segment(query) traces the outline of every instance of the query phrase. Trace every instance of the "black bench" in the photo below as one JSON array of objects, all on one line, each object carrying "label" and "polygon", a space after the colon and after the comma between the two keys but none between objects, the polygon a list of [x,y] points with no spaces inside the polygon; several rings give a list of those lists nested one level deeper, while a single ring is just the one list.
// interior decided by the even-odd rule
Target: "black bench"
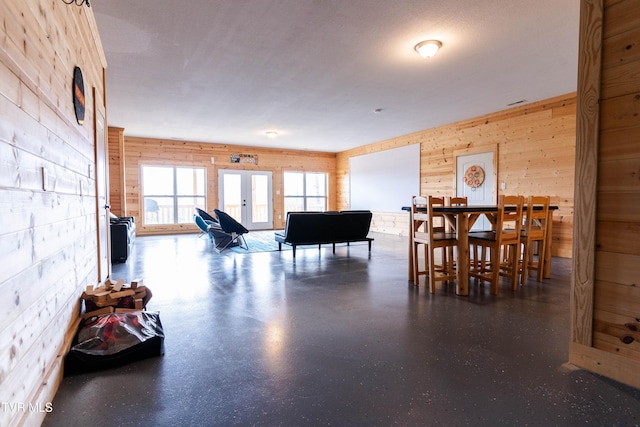
[{"label": "black bench", "polygon": [[366,241],[369,245],[369,251],[371,251],[371,242],[375,239],[367,237],[369,231],[372,215],[371,211],[355,211],[327,212],[291,212],[287,213],[286,227],[283,232],[276,232],[275,239],[278,243],[279,250],[282,250],[282,243],[292,246],[294,259],[296,252],[296,246],[303,245],[318,245],[319,250],[322,244],[332,244],[335,254],[335,243],[346,243]]}]

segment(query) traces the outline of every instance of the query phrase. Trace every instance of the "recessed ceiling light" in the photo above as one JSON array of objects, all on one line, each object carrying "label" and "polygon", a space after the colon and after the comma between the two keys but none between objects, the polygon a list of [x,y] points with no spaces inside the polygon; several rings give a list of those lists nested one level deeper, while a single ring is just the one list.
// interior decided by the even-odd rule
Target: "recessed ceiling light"
[{"label": "recessed ceiling light", "polygon": [[376,108],[373,112],[377,114],[382,112],[384,110],[381,108]]},{"label": "recessed ceiling light", "polygon": [[267,137],[272,139],[277,137],[278,133],[275,131],[267,131],[266,134]]},{"label": "recessed ceiling light", "polygon": [[427,40],[421,42],[417,44],[414,48],[423,58],[430,58],[434,56],[442,46],[442,42],[435,40]]}]

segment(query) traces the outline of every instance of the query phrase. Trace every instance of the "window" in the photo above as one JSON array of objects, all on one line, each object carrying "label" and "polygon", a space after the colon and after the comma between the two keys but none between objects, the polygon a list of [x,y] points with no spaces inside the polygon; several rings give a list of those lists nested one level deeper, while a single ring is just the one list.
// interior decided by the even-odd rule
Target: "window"
[{"label": "window", "polygon": [[144,209],[144,224],[148,225],[159,224],[176,224],[189,223],[193,221],[194,207],[206,207],[205,188],[205,168],[142,166],[142,190]]},{"label": "window", "polygon": [[299,172],[284,172],[284,205],[285,213],[292,211],[325,211],[327,207],[327,175],[323,173]]}]

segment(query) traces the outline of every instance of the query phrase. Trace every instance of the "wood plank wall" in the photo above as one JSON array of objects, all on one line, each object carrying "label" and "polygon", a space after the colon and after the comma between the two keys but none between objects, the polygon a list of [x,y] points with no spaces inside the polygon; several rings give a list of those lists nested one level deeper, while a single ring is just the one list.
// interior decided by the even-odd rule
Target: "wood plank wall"
[{"label": "wood plank wall", "polygon": [[108,155],[110,202],[111,212],[119,216],[125,216],[125,202],[123,188],[125,188],[125,179],[124,175],[125,167],[125,159],[123,158],[124,148],[124,129],[116,127],[108,127]]},{"label": "wood plank wall", "polygon": [[[103,95],[104,56],[91,9],[51,0],[3,0],[0,4],[0,148],[0,299],[0,403],[0,426],[39,426],[60,382],[62,356],[68,351],[79,315],[79,297],[86,285],[95,284],[97,279],[97,239],[95,181],[90,168],[95,172],[93,87]],[[76,65],[83,69],[86,103],[85,123],[81,126],[76,122],[72,101],[73,70]],[[44,192],[42,167],[49,171]]]},{"label": "wood plank wall", "polygon": [[[576,175],[580,174],[593,183],[580,191],[580,203],[576,205],[576,217],[586,225],[577,231],[588,242],[596,242],[576,248],[572,297],[572,342],[570,348],[570,361],[577,365],[636,387],[640,388],[640,291],[637,281],[640,276],[640,241],[636,238],[640,233],[640,62],[640,0],[583,0],[581,7],[581,50],[583,56],[579,86],[580,107],[578,140],[580,157]],[[597,179],[592,178],[597,170]],[[598,127],[589,124],[600,123]]]},{"label": "wood plank wall", "polygon": [[[553,256],[571,257],[572,245],[575,140],[576,98],[574,93],[523,106],[399,137],[339,153],[337,157],[338,209],[347,209],[349,197],[349,157],[377,152],[412,144],[421,144],[420,191],[423,195],[431,194],[449,196],[455,192],[455,160],[454,151],[465,150],[491,151],[498,147],[497,173],[499,182],[504,181],[508,186],[504,194],[539,195],[550,195],[552,204],[559,205],[559,210],[554,213]],[[408,235],[408,219],[405,213],[375,212],[372,230],[403,235]]]},{"label": "wood plank wall", "polygon": [[[118,130],[109,129],[110,158],[110,175],[119,174],[123,168],[124,186],[119,188],[111,187],[111,199],[116,200],[122,197],[123,188],[125,192],[123,209],[116,211],[116,206],[112,201],[113,211],[119,215],[134,216],[136,219],[137,233],[141,235],[175,233],[194,233],[198,230],[195,224],[165,225],[145,225],[142,220],[140,184],[141,166],[148,165],[164,165],[202,167],[206,168],[207,184],[207,205],[205,209],[211,213],[218,204],[218,169],[260,170],[272,172],[274,196],[274,228],[284,228],[283,172],[290,171],[324,172],[328,174],[329,193],[328,198],[328,210],[334,210],[336,205],[335,184],[335,153],[271,149],[255,147],[130,137],[124,136],[121,153],[111,147],[118,136]],[[230,156],[235,153],[258,155],[258,165],[236,164],[230,162]],[[111,161],[117,158],[124,160],[121,164]],[[214,157],[214,165],[210,162]]]}]

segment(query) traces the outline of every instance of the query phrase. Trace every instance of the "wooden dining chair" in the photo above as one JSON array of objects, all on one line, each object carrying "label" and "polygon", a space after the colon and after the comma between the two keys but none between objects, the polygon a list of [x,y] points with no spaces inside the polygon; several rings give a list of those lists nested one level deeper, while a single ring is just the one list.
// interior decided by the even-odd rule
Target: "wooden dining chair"
[{"label": "wooden dining chair", "polygon": [[[469,232],[469,244],[480,249],[473,254],[473,258],[470,263],[469,276],[491,283],[491,294],[497,295],[500,276],[508,277],[514,290],[518,288],[520,267],[520,238],[522,222],[524,198],[520,196],[509,196],[501,195],[498,199],[499,208],[496,216],[495,231]],[[485,259],[487,249],[489,253],[489,259]]]},{"label": "wooden dining chair", "polygon": [[[435,285],[437,281],[447,281],[456,279],[456,273],[452,260],[448,259],[447,248],[457,245],[457,240],[454,232],[447,231],[443,214],[434,213],[433,208],[437,206],[444,206],[444,198],[429,196],[426,200],[426,217],[423,212],[417,212],[419,223],[413,217],[412,224],[421,226],[416,228],[413,236],[414,240],[413,250],[414,262],[414,283],[419,286],[419,275],[428,275],[430,293],[435,293]],[[424,247],[424,270],[419,269],[419,246]],[[425,207],[419,203],[424,202],[424,198],[419,199],[413,198],[413,209],[417,210],[417,206]],[[436,249],[441,249],[439,263],[436,261]]]},{"label": "wooden dining chair", "polygon": [[537,282],[542,282],[545,255],[550,197],[546,196],[530,196],[527,201],[527,207],[524,219],[524,225],[521,231],[522,252],[521,271],[521,284],[525,286],[528,275],[533,271],[537,272]]}]

